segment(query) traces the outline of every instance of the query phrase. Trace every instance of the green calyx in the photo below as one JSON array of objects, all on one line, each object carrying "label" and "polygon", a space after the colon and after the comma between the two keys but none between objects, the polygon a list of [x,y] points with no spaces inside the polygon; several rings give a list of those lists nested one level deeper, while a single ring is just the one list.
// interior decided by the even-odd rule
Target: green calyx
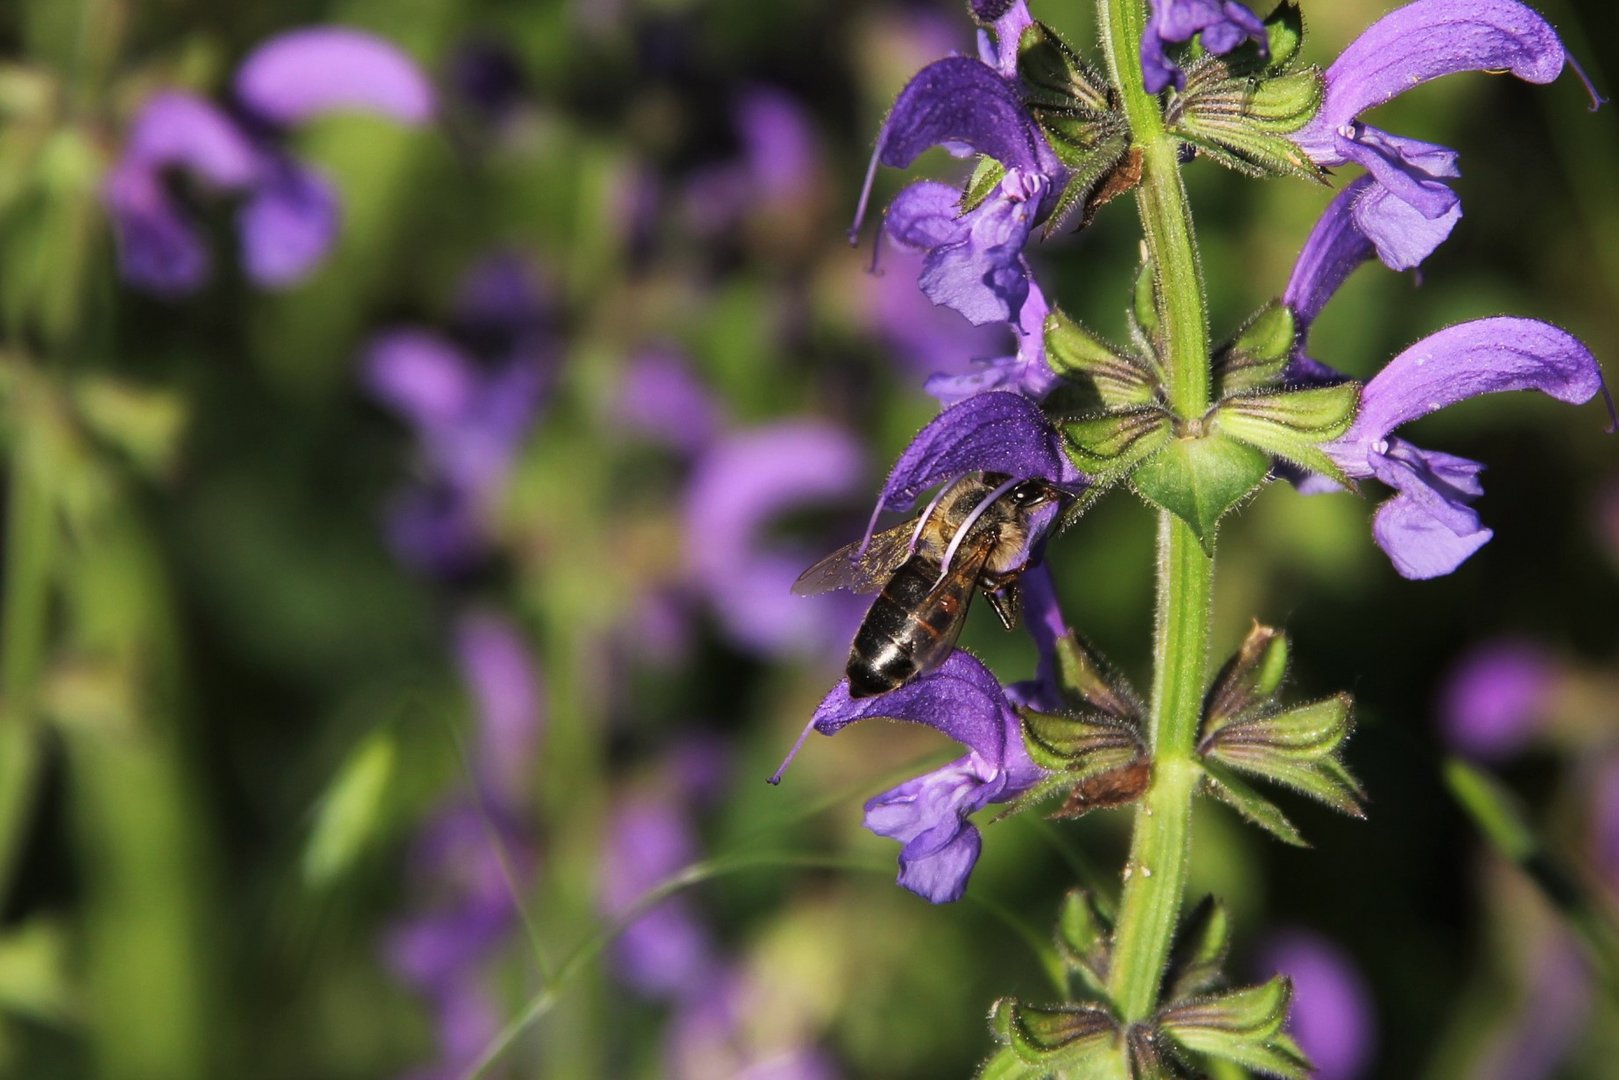
[{"label": "green calyx", "polygon": [[1278,976],[1264,984],[1196,999],[1164,1009],[1159,1018],[1159,1030],[1185,1050],[1223,1060],[1266,1075],[1291,1080],[1306,1080],[1312,1070],[1310,1064],[1294,1042],[1283,1031],[1291,1000],[1291,985],[1285,977]]},{"label": "green calyx", "polygon": [[1324,173],[1287,136],[1307,124],[1318,112],[1325,94],[1325,82],[1319,70],[1313,67],[1294,68],[1304,34],[1302,15],[1296,4],[1284,3],[1265,21],[1270,47],[1266,57],[1249,45],[1223,57],[1204,56],[1187,68],[1185,89],[1171,100],[1164,119],[1170,132],[1226,166],[1252,176],[1296,176],[1321,182]]}]

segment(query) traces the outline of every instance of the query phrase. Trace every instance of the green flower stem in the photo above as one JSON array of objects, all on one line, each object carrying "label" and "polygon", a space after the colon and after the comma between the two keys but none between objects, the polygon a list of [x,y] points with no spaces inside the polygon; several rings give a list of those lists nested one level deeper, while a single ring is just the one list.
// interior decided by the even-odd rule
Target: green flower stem
[{"label": "green flower stem", "polygon": [[[1114,1005],[1127,1022],[1141,1021],[1153,1013],[1181,906],[1189,861],[1191,808],[1199,777],[1193,754],[1206,675],[1214,565],[1187,524],[1165,511],[1160,514],[1154,681],[1150,725],[1153,768],[1152,784],[1138,805],[1115,932],[1109,979]],[[1199,419],[1209,406],[1209,338],[1203,283],[1174,139],[1165,131],[1157,100],[1145,91],[1139,57],[1144,18],[1143,0],[1107,0],[1099,6],[1108,65],[1121,94],[1143,170],[1138,198],[1147,248],[1156,270],[1162,335],[1161,350],[1169,401],[1179,418]]]}]

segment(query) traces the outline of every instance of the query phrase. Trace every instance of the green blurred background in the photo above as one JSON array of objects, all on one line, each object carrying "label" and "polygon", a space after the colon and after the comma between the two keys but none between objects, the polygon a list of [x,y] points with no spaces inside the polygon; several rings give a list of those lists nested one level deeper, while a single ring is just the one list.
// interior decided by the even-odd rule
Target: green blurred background
[{"label": "green blurred background", "polygon": [[[640,646],[649,594],[689,585],[679,457],[623,431],[615,407],[631,362],[654,347],[680,354],[739,430],[809,415],[857,432],[869,450],[868,491],[934,406],[897,352],[845,230],[872,140],[893,94],[940,47],[971,47],[962,4],[377,0],[257,3],[6,0],[0,17],[0,315],[7,473],[0,805],[0,1074],[21,1077],[366,1077],[402,1074],[435,1058],[432,1010],[382,960],[386,928],[424,902],[408,866],[413,835],[466,781],[473,712],[448,650],[453,611],[470,602],[501,610],[521,628],[545,683],[545,731],[520,817],[537,858],[518,884],[526,913],[482,975],[505,1020],[542,1005],[491,1076],[663,1076],[670,1007],[629,994],[595,951],[557,969],[608,922],[598,897],[606,822],[625,793],[662,790],[678,748],[721,747],[720,796],[689,811],[714,872],[689,893],[690,908],[759,989],[743,1029],[761,1045],[814,1044],[849,1077],[965,1076],[991,1045],[981,1017],[996,996],[1048,994],[1038,955],[1066,887],[1116,879],[1129,821],[1120,811],[1062,824],[1021,817],[986,827],[985,854],[965,902],[933,908],[892,884],[894,845],[860,829],[860,802],[946,749],[931,733],[878,726],[811,743],[779,789],[762,783],[840,670],[837,655],[758,656],[698,600],[673,660]],[[1296,694],[1355,693],[1360,726],[1347,755],[1371,794],[1370,820],[1350,823],[1288,799],[1314,849],[1284,849],[1212,805],[1196,821],[1193,889],[1222,895],[1236,918],[1239,970],[1272,927],[1309,927],[1346,949],[1376,998],[1377,1077],[1471,1077],[1490,1033],[1511,1022],[1555,917],[1520,875],[1491,858],[1444,788],[1434,702],[1445,674],[1471,644],[1506,633],[1543,643],[1571,672],[1567,722],[1501,769],[1563,858],[1588,852],[1590,762],[1619,749],[1619,527],[1619,462],[1600,413],[1517,395],[1466,405],[1412,426],[1413,439],[1488,463],[1482,512],[1497,538],[1452,577],[1406,583],[1369,540],[1370,501],[1268,488],[1223,531],[1215,626],[1228,651],[1256,616],[1293,633]],[[366,27],[402,45],[445,89],[468,42],[504,46],[522,78],[498,119],[454,104],[426,130],[344,115],[305,126],[293,145],[334,177],[347,208],[340,245],[315,276],[289,292],[255,292],[233,271],[226,215],[208,214],[220,273],[181,303],[147,300],[119,283],[98,186],[133,109],[161,84],[217,93],[247,50],[282,29],[324,21]],[[1441,81],[1384,108],[1380,125],[1461,150],[1464,220],[1416,280],[1373,267],[1353,278],[1313,330],[1313,355],[1361,377],[1412,340],[1457,320],[1510,312],[1560,323],[1611,366],[1619,338],[1619,122],[1566,76],[1547,88],[1473,75]],[[518,252],[551,283],[560,333],[555,382],[493,525],[501,557],[452,591],[410,572],[388,553],[383,508],[414,467],[409,432],[362,393],[356,366],[369,337],[391,324],[443,324],[457,280],[489,250]],[[1251,182],[1199,161],[1188,169],[1217,336],[1279,292],[1327,193],[1299,182]],[[1137,500],[1115,494],[1051,547],[1068,617],[1142,685],[1150,669],[1152,518]],[[741,154],[732,110],[760,85],[787,93],[805,110],[818,152],[791,198],[739,198],[729,221],[705,223],[695,180]],[[1048,296],[1101,332],[1120,337],[1140,230],[1123,200],[1084,233],[1043,244],[1035,256]],[[1538,3],[1600,88],[1619,80],[1608,4]],[[1384,4],[1307,2],[1308,58],[1325,65]],[[1609,1077],[1619,1038],[1612,1002],[1598,1002],[1555,1076]],[[964,640],[1008,680],[1031,671],[1033,648],[976,612]],[[865,514],[866,495],[780,522],[782,535],[834,537]],[[1035,14],[1088,43],[1088,4],[1035,0]]]}]

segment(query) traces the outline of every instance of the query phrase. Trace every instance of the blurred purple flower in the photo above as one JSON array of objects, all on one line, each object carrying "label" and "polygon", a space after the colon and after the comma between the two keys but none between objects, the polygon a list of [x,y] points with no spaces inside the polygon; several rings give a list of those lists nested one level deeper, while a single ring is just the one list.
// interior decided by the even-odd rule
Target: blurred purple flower
[{"label": "blurred purple flower", "polygon": [[369,393],[413,427],[422,461],[423,482],[400,497],[390,513],[389,538],[400,559],[421,570],[440,577],[457,577],[478,564],[488,552],[488,520],[517,453],[532,424],[551,377],[552,343],[544,328],[542,300],[535,285],[503,255],[473,270],[460,298],[455,323],[463,339],[493,360],[485,365],[451,339],[427,329],[403,328],[384,332],[370,342],[362,362],[361,379]]},{"label": "blurred purple flower", "polygon": [[1513,390],[1537,390],[1567,404],[1584,403],[1604,389],[1600,368],[1584,345],[1562,330],[1537,320],[1497,317],[1460,324],[1428,336],[1394,358],[1362,390],[1359,411],[1347,434],[1322,448],[1351,479],[1374,477],[1395,490],[1395,496],[1382,504],[1374,517],[1374,536],[1402,576],[1419,580],[1448,574],[1492,537],[1470,505],[1482,492],[1480,462],[1420,448],[1390,434],[1408,422],[1470,397]]},{"label": "blurred purple flower", "polygon": [[1315,1067],[1314,1080],[1353,1080],[1366,1075],[1375,1051],[1376,1019],[1372,995],[1351,957],[1327,939],[1306,931],[1294,930],[1275,934],[1263,950],[1260,970],[1284,975],[1292,981],[1293,995],[1288,1028]]},{"label": "blurred purple flower", "polygon": [[718,439],[696,462],[685,497],[687,559],[695,579],[707,595],[724,630],[737,644],[769,656],[808,651],[815,654],[845,647],[858,622],[863,606],[853,597],[844,597],[832,603],[809,603],[790,592],[793,583],[818,552],[785,542],[771,543],[768,533],[772,523],[786,514],[851,501],[863,488],[866,466],[858,440],[841,429],[813,421],[795,421],[729,434]]},{"label": "blurred purple flower", "polygon": [[[613,918],[625,917],[656,886],[694,861],[698,852],[691,828],[677,802],[666,796],[638,795],[622,799],[612,811],[603,859],[599,898],[605,914]],[[700,992],[716,971],[713,945],[687,897],[676,894],[655,904],[628,925],[613,943],[611,953],[617,974],[627,985],[650,997],[685,997]]]},{"label": "blurred purple flower", "polygon": [[933,304],[915,287],[924,261],[921,253],[902,247],[884,232],[885,249],[880,270],[864,276],[860,295],[869,329],[906,370],[922,378],[937,376],[947,379],[970,374],[980,362],[973,358],[991,356],[1004,347],[1005,328],[1002,324],[966,325],[957,313]]},{"label": "blurred purple flower", "polygon": [[678,354],[655,348],[633,359],[624,372],[614,409],[617,426],[660,442],[689,457],[695,456],[717,436],[723,418],[721,406]]},{"label": "blurred purple flower", "polygon": [[461,615],[455,626],[455,651],[463,680],[474,701],[477,720],[476,770],[493,797],[504,806],[515,803],[527,789],[543,729],[540,676],[527,644],[510,620],[489,610]]},{"label": "blurred purple flower", "polygon": [[[828,736],[859,720],[876,717],[913,722],[932,727],[967,747],[967,755],[872,798],[865,805],[865,825],[874,833],[901,841],[899,884],[934,904],[952,902],[962,897],[981,850],[982,837],[967,818],[987,805],[1010,801],[1027,791],[1046,775],[1029,757],[1023,743],[1021,721],[998,681],[976,658],[958,648],[935,670],[890,692],[873,697],[851,698],[847,680],[841,681],[819,705],[808,727]],[[772,780],[777,780],[790,762],[792,753]]]},{"label": "blurred purple flower", "polygon": [[[1433,78],[1464,71],[1504,71],[1533,83],[1549,83],[1561,73],[1566,54],[1554,30],[1538,14],[1514,0],[1417,0],[1382,17],[1350,45],[1325,73],[1326,95],[1317,116],[1291,137],[1316,164],[1327,168],[1353,162],[1364,166],[1378,187],[1364,197],[1356,210],[1361,229],[1375,240],[1379,256],[1394,270],[1414,266],[1447,235],[1460,215],[1459,200],[1446,181],[1459,176],[1455,150],[1388,133],[1360,122],[1360,115]],[[1420,236],[1405,239],[1411,229]]]},{"label": "blurred purple flower", "polygon": [[1559,1074],[1559,1067],[1577,1043],[1591,1010],[1591,979],[1576,945],[1564,934],[1556,934],[1533,953],[1531,970],[1516,1010],[1497,1026],[1476,1059],[1468,1080],[1546,1080]]},{"label": "blurred purple flower", "polygon": [[1029,291],[1030,270],[1023,253],[1034,226],[1050,212],[1067,175],[1024,104],[1017,83],[992,64],[966,57],[950,57],[927,66],[902,89],[879,135],[858,206],[851,239],[858,233],[878,164],[905,169],[928,147],[943,145],[953,150],[962,145],[1001,163],[1007,171],[999,184],[975,208],[962,213],[960,190],[928,180],[903,189],[889,208],[883,229],[900,246],[925,253],[919,285],[932,302],[955,309],[973,323],[1017,322]]},{"label": "blurred purple flower", "polygon": [[1262,55],[1268,55],[1268,43],[1264,23],[1243,4],[1233,0],[1151,0],[1151,12],[1141,43],[1140,55],[1146,91],[1155,95],[1172,85],[1178,90],[1185,87],[1185,74],[1167,57],[1167,45],[1187,42],[1201,32],[1203,48],[1211,54],[1225,55],[1251,39],[1258,44]]},{"label": "blurred purple flower", "polygon": [[497,129],[507,124],[517,112],[526,92],[526,80],[519,58],[507,44],[492,38],[476,37],[461,42],[452,52],[447,68],[448,95],[483,125]]},{"label": "blurred purple flower", "polygon": [[1500,640],[1474,648],[1453,668],[1442,690],[1440,716],[1443,733],[1453,749],[1467,756],[1488,761],[1505,759],[1517,753],[1532,737],[1560,680],[1557,662],[1543,648],[1528,641]]},{"label": "blurred purple flower", "polygon": [[1619,896],[1619,757],[1610,757],[1598,768],[1592,800],[1592,820],[1590,844],[1591,860],[1601,878],[1612,892]]},{"label": "blurred purple flower", "polygon": [[118,239],[120,272],[132,286],[170,299],[196,291],[209,277],[209,255],[195,222],[168,190],[167,172],[188,172],[209,192],[242,196],[238,219],[244,268],[251,282],[270,289],[295,285],[310,273],[334,244],[341,214],[336,192],[323,176],[281,149],[290,128],[319,115],[346,110],[373,112],[413,126],[428,122],[433,112],[433,91],[412,60],[383,39],[349,28],[326,26],[290,31],[267,41],[246,58],[236,74],[234,116],[199,97],[172,91],[153,96],[133,121],[121,155],[106,177],[102,192]]},{"label": "blurred purple flower", "polygon": [[734,227],[739,219],[759,206],[790,206],[800,203],[817,181],[820,155],[814,128],[807,112],[794,98],[780,90],[765,86],[753,86],[742,91],[733,109],[732,123],[740,146],[736,159],[696,171],[689,182],[683,199],[689,216],[700,234],[713,235]]},{"label": "blurred purple flower", "polygon": [[825,1053],[810,1046],[760,1046],[758,1037],[748,1029],[759,1013],[760,989],[741,968],[732,967],[711,981],[702,994],[686,1002],[676,1013],[668,1034],[665,1067],[669,1080],[709,1080],[720,1076],[737,1080],[835,1080],[839,1073]]}]

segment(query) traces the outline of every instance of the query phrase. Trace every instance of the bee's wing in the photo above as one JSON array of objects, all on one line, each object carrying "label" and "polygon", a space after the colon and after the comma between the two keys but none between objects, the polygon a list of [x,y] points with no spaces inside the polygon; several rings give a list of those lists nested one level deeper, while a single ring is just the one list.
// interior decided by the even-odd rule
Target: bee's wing
[{"label": "bee's wing", "polygon": [[851,543],[827,556],[808,568],[794,583],[792,590],[797,595],[813,595],[841,588],[857,593],[873,593],[881,591],[888,579],[911,554],[911,539],[915,529],[914,523],[908,522],[874,535],[863,553],[858,554],[860,542]]}]

